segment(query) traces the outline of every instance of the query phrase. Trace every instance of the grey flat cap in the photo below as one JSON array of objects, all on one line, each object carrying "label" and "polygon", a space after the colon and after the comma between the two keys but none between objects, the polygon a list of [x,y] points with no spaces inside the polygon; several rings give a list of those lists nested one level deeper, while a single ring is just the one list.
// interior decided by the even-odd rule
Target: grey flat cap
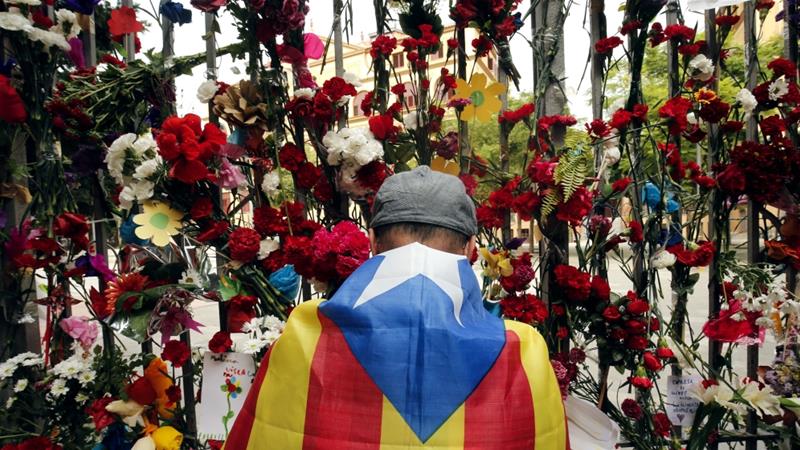
[{"label": "grey flat cap", "polygon": [[476,235],[478,230],[474,203],[468,195],[462,182],[458,177],[433,171],[427,166],[421,166],[412,170],[394,175],[386,179],[376,195],[373,205],[373,216],[369,226],[373,228],[403,222],[413,222],[441,226],[471,236]]}]

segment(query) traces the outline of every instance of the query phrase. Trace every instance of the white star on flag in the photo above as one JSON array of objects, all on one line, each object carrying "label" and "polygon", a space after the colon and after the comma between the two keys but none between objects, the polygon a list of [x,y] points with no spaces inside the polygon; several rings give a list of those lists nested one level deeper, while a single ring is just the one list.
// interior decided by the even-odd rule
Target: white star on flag
[{"label": "white star on flag", "polygon": [[442,289],[450,298],[453,304],[455,318],[461,327],[460,313],[463,302],[463,292],[460,282],[460,276],[458,263],[466,257],[433,249],[416,242],[411,244],[382,253],[383,259],[374,275],[354,304],[354,309],[362,305],[418,275],[423,275]]}]

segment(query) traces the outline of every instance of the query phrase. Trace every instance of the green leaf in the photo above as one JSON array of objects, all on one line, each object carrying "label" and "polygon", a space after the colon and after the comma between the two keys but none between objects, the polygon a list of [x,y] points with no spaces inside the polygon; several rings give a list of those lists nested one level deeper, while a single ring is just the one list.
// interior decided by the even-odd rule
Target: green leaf
[{"label": "green leaf", "polygon": [[112,325],[112,327],[118,330],[125,336],[141,344],[147,339],[147,330],[150,320],[150,311],[143,311],[115,321]]},{"label": "green leaf", "polygon": [[235,296],[239,294],[241,290],[241,282],[238,280],[234,280],[223,274],[220,277],[220,282],[219,291],[224,301],[226,301]]}]

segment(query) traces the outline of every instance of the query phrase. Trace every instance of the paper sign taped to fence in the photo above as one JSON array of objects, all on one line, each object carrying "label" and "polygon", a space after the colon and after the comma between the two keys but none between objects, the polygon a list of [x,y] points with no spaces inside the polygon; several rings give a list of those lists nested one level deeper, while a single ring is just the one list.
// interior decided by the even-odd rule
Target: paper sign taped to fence
[{"label": "paper sign taped to fence", "polygon": [[687,426],[691,425],[696,411],[699,406],[699,400],[689,393],[689,388],[703,379],[696,375],[686,375],[684,376],[669,376],[667,379],[668,386],[667,387],[666,411],[669,418],[673,425]]},{"label": "paper sign taped to fence", "polygon": [[236,417],[242,406],[256,374],[256,367],[252,355],[240,353],[224,353],[218,354],[207,351],[204,355],[204,364],[202,374],[202,401],[199,406],[198,423],[198,437],[202,442],[210,439],[219,440],[224,440],[232,427]]}]

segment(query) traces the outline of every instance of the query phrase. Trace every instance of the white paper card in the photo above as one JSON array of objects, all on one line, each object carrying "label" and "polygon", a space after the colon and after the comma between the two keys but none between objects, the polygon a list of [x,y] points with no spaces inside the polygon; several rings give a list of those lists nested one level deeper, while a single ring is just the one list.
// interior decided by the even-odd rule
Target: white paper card
[{"label": "white paper card", "polygon": [[211,439],[216,440],[224,440],[231,429],[236,417],[242,406],[256,374],[256,367],[252,356],[241,353],[225,353],[217,354],[207,351],[204,356],[202,387],[202,401],[199,405],[198,422],[198,437],[201,442]]},{"label": "white paper card", "polygon": [[703,380],[698,375],[685,375],[683,376],[668,376],[667,381],[668,384],[667,389],[666,411],[669,418],[673,425],[687,426],[691,425],[696,411],[699,406],[700,401],[689,393],[689,387]]}]

